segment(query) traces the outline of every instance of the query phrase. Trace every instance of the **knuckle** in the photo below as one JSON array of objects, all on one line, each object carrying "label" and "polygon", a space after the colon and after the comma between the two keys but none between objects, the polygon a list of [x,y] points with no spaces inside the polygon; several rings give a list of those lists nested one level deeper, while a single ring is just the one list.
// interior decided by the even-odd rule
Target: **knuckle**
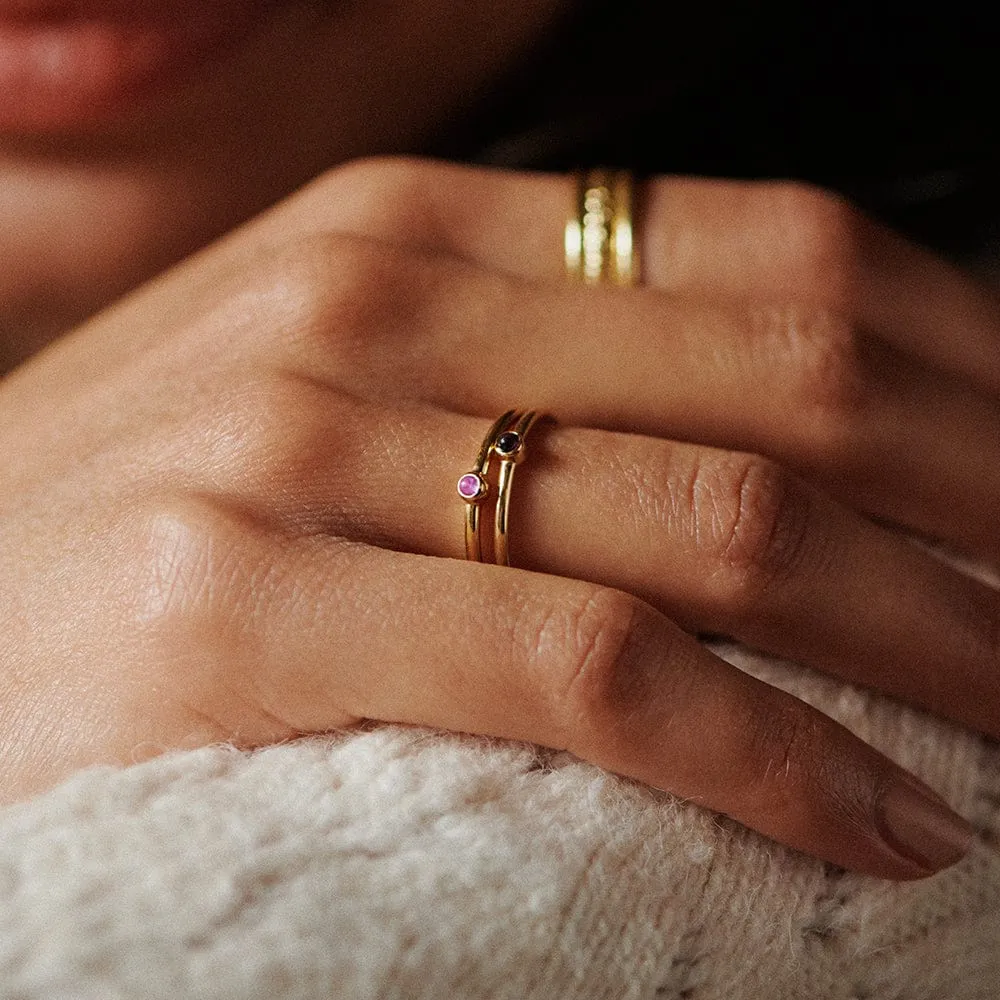
[{"label": "knuckle", "polygon": [[638,599],[624,592],[602,587],[587,587],[549,611],[533,635],[531,654],[548,677],[547,686],[552,711],[565,746],[586,751],[593,746],[606,743],[611,733],[620,728],[637,698],[641,680],[633,655],[643,620],[655,614]]},{"label": "knuckle", "polygon": [[804,703],[788,697],[780,707],[766,713],[746,712],[744,717],[747,728],[744,734],[745,747],[742,755],[750,766],[749,771],[751,783],[759,785],[779,783],[793,775],[797,778],[813,774],[822,763],[820,748],[823,744],[821,721],[817,714]]},{"label": "knuckle", "polygon": [[[202,449],[201,462],[208,486],[263,516],[290,518],[298,529],[306,530],[316,523],[331,524],[340,503],[341,489],[349,488],[358,451],[370,448],[371,437],[357,401],[333,388],[281,371],[264,373],[233,386],[216,400],[211,415],[199,414],[197,424],[186,437],[196,436]],[[338,455],[336,480],[331,480],[331,455]]]},{"label": "knuckle", "polygon": [[318,391],[315,387],[286,375],[261,375],[235,384],[219,392],[210,414],[199,414],[196,428],[203,451],[203,460],[216,485],[239,492],[240,488],[274,481],[290,463],[292,456],[302,456],[314,447],[315,434],[310,414],[316,408],[310,404],[312,394]]},{"label": "knuckle", "polygon": [[753,454],[729,453],[701,462],[696,470],[690,492],[694,530],[715,569],[710,578],[715,598],[730,615],[759,614],[762,606],[774,604],[783,587],[801,571],[811,519],[811,495],[798,479],[778,464]]},{"label": "knuckle", "polygon": [[399,232],[406,232],[417,243],[434,245],[445,229],[435,201],[431,196],[440,183],[441,165],[417,157],[401,156],[373,156],[353,160],[328,172],[324,182],[326,196],[334,195],[338,204],[339,224],[370,237],[397,240]]},{"label": "knuckle", "polygon": [[134,602],[134,621],[144,632],[170,644],[171,653],[201,650],[208,661],[212,651],[220,652],[219,643],[230,644],[242,624],[252,619],[247,603],[253,591],[253,531],[249,521],[221,502],[204,496],[162,495],[139,506],[130,518],[130,551],[135,553],[135,578],[131,591]]},{"label": "knuckle", "polygon": [[861,254],[866,228],[864,216],[851,202],[841,195],[806,183],[790,182],[776,185],[771,192],[775,202],[774,208],[801,287],[812,296],[819,295],[831,308],[848,310],[856,297],[856,290],[861,274]]},{"label": "knuckle", "polygon": [[[294,618],[306,603],[301,582],[274,546],[265,526],[233,505],[207,495],[178,492],[159,496],[136,507],[128,523],[131,580],[129,618],[136,648],[141,651],[138,671],[130,679],[130,696],[148,712],[150,683],[159,694],[159,709],[179,720],[194,720],[207,740],[222,738],[239,742],[250,734],[265,732],[277,739],[300,733],[296,690],[276,683],[273,668],[273,638],[265,624],[277,612]],[[318,709],[327,718],[347,718],[334,700]]]},{"label": "knuckle", "polygon": [[877,384],[874,353],[868,340],[854,325],[829,312],[789,307],[767,313],[763,321],[770,331],[767,339],[773,344],[789,408],[803,416],[795,424],[809,447],[831,457],[841,456],[858,438],[858,430],[882,397]]},{"label": "knuckle", "polygon": [[290,362],[300,362],[307,371],[361,373],[370,367],[373,346],[414,310],[413,297],[420,291],[406,250],[350,234],[322,232],[305,235],[274,249],[254,280],[244,284],[246,300],[238,312],[247,318],[240,332],[271,361],[276,353]]}]

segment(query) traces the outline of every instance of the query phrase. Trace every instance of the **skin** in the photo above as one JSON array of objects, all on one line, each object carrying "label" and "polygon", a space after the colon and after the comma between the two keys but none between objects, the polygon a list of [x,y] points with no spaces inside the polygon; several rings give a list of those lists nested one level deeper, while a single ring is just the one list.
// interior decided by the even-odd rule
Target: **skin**
[{"label": "skin", "polygon": [[361,155],[412,149],[489,86],[562,15],[568,0],[513,0],[503,5],[446,0],[416,4],[406,0],[340,0],[277,3],[273,11],[246,39],[192,73],[179,85],[132,103],[112,120],[29,135],[0,135],[0,214],[5,265],[0,271],[0,365],[7,369],[124,292],[260,210],[337,162]]},{"label": "skin", "polygon": [[[769,836],[842,866],[898,880],[929,875],[964,854],[971,832],[931,791],[827,717],[711,656],[695,636],[718,632],[901,698],[994,737],[999,735],[997,592],[942,563],[882,523],[941,538],[982,559],[996,559],[1000,542],[990,518],[1000,425],[997,304],[992,293],[823,192],[801,186],[655,178],[643,193],[643,287],[626,290],[570,285],[556,248],[572,188],[568,177],[477,170],[404,158],[352,159],[366,145],[407,144],[408,126],[360,138],[361,99],[343,94],[343,128],[325,154],[342,165],[66,333],[0,382],[0,441],[6,464],[0,499],[0,793],[8,800],[36,793],[78,768],[226,739],[246,748],[375,719],[457,729],[551,745],[728,814]],[[136,168],[127,123],[87,141],[104,149],[98,163],[12,147],[7,175],[44,196],[20,217],[26,255],[6,296],[8,321],[32,314],[30,289],[54,280],[64,315],[97,305],[79,294],[96,247],[108,298],[318,170],[310,152],[291,170],[277,153],[235,208],[218,166],[226,145],[207,128],[187,141],[208,151],[202,178],[161,168],[188,148],[169,139],[170,106],[149,160]],[[518,398],[559,416],[557,426],[538,428],[514,492],[513,569],[464,561],[456,476],[467,469],[492,418]],[[443,88],[420,98],[398,91],[399,118],[418,131],[450,108]],[[368,44],[343,30],[355,8],[331,9],[325,44]],[[167,189],[202,193],[204,214],[168,213]],[[10,341],[10,355],[30,353],[57,321],[42,309],[29,340]],[[455,49],[451,71],[484,81],[496,70]],[[201,84],[223,95],[250,46]],[[68,198],[77,228],[56,224]],[[554,10],[538,4],[535,31]]]}]

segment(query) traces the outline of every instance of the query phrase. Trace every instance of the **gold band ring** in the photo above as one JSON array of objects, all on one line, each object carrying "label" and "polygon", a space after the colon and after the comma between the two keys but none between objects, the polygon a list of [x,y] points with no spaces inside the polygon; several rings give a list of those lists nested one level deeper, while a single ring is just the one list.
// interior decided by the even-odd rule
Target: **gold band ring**
[{"label": "gold band ring", "polygon": [[507,410],[490,428],[483,441],[473,470],[465,473],[458,479],[457,488],[459,495],[465,503],[465,541],[466,559],[483,562],[481,530],[482,504],[490,492],[489,476],[491,459],[495,453],[500,462],[496,493],[497,498],[494,519],[493,559],[499,565],[509,565],[508,531],[510,498],[514,472],[525,456],[525,440],[529,432],[544,416],[537,411]]},{"label": "gold band ring", "polygon": [[500,467],[495,515],[494,554],[494,561],[499,565],[509,566],[508,531],[510,491],[516,466],[523,460],[525,437],[542,416],[536,411],[527,411],[519,416],[514,427],[500,434],[493,446],[495,452],[500,458]]},{"label": "gold band ring", "polygon": [[495,442],[518,412],[510,409],[494,422],[483,441],[473,470],[460,476],[457,485],[459,496],[466,502],[465,521],[465,538],[466,558],[475,561],[482,561],[482,551],[480,531],[480,508],[489,491],[487,476]]},{"label": "gold band ring", "polygon": [[630,286],[639,282],[638,252],[634,238],[634,181],[630,171],[599,168],[579,173],[577,177],[576,201],[573,214],[567,220],[564,237],[566,274],[572,279],[589,284],[609,283],[618,286]]}]

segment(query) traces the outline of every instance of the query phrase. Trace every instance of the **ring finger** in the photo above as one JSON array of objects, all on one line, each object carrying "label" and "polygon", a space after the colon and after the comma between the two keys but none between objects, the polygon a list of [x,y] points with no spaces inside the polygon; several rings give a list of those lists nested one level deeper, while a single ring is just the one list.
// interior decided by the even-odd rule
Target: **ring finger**
[{"label": "ring finger", "polygon": [[[935,371],[828,314],[761,306],[729,307],[677,300],[648,289],[620,290],[527,282],[438,254],[426,255],[346,236],[333,238],[329,253],[338,260],[318,311],[306,320],[320,338],[309,338],[301,366],[353,392],[417,399],[482,416],[505,409],[511,399],[528,400],[575,424],[632,431],[764,454],[817,481],[845,503],[926,535],[947,539],[981,555],[1000,556],[1000,537],[991,514],[1000,490],[1000,401],[959,378]],[[270,303],[264,298],[257,315],[266,319]],[[288,317],[278,314],[273,323],[286,327]]]}]

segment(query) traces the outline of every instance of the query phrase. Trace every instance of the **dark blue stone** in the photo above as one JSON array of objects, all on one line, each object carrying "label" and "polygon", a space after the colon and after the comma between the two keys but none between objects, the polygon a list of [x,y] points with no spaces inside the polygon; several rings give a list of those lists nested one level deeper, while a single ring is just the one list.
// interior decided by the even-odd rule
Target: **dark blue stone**
[{"label": "dark blue stone", "polygon": [[520,447],[521,443],[521,439],[519,434],[513,431],[509,431],[501,434],[498,438],[495,445],[495,449],[498,454],[504,457],[508,457],[516,453]]}]

